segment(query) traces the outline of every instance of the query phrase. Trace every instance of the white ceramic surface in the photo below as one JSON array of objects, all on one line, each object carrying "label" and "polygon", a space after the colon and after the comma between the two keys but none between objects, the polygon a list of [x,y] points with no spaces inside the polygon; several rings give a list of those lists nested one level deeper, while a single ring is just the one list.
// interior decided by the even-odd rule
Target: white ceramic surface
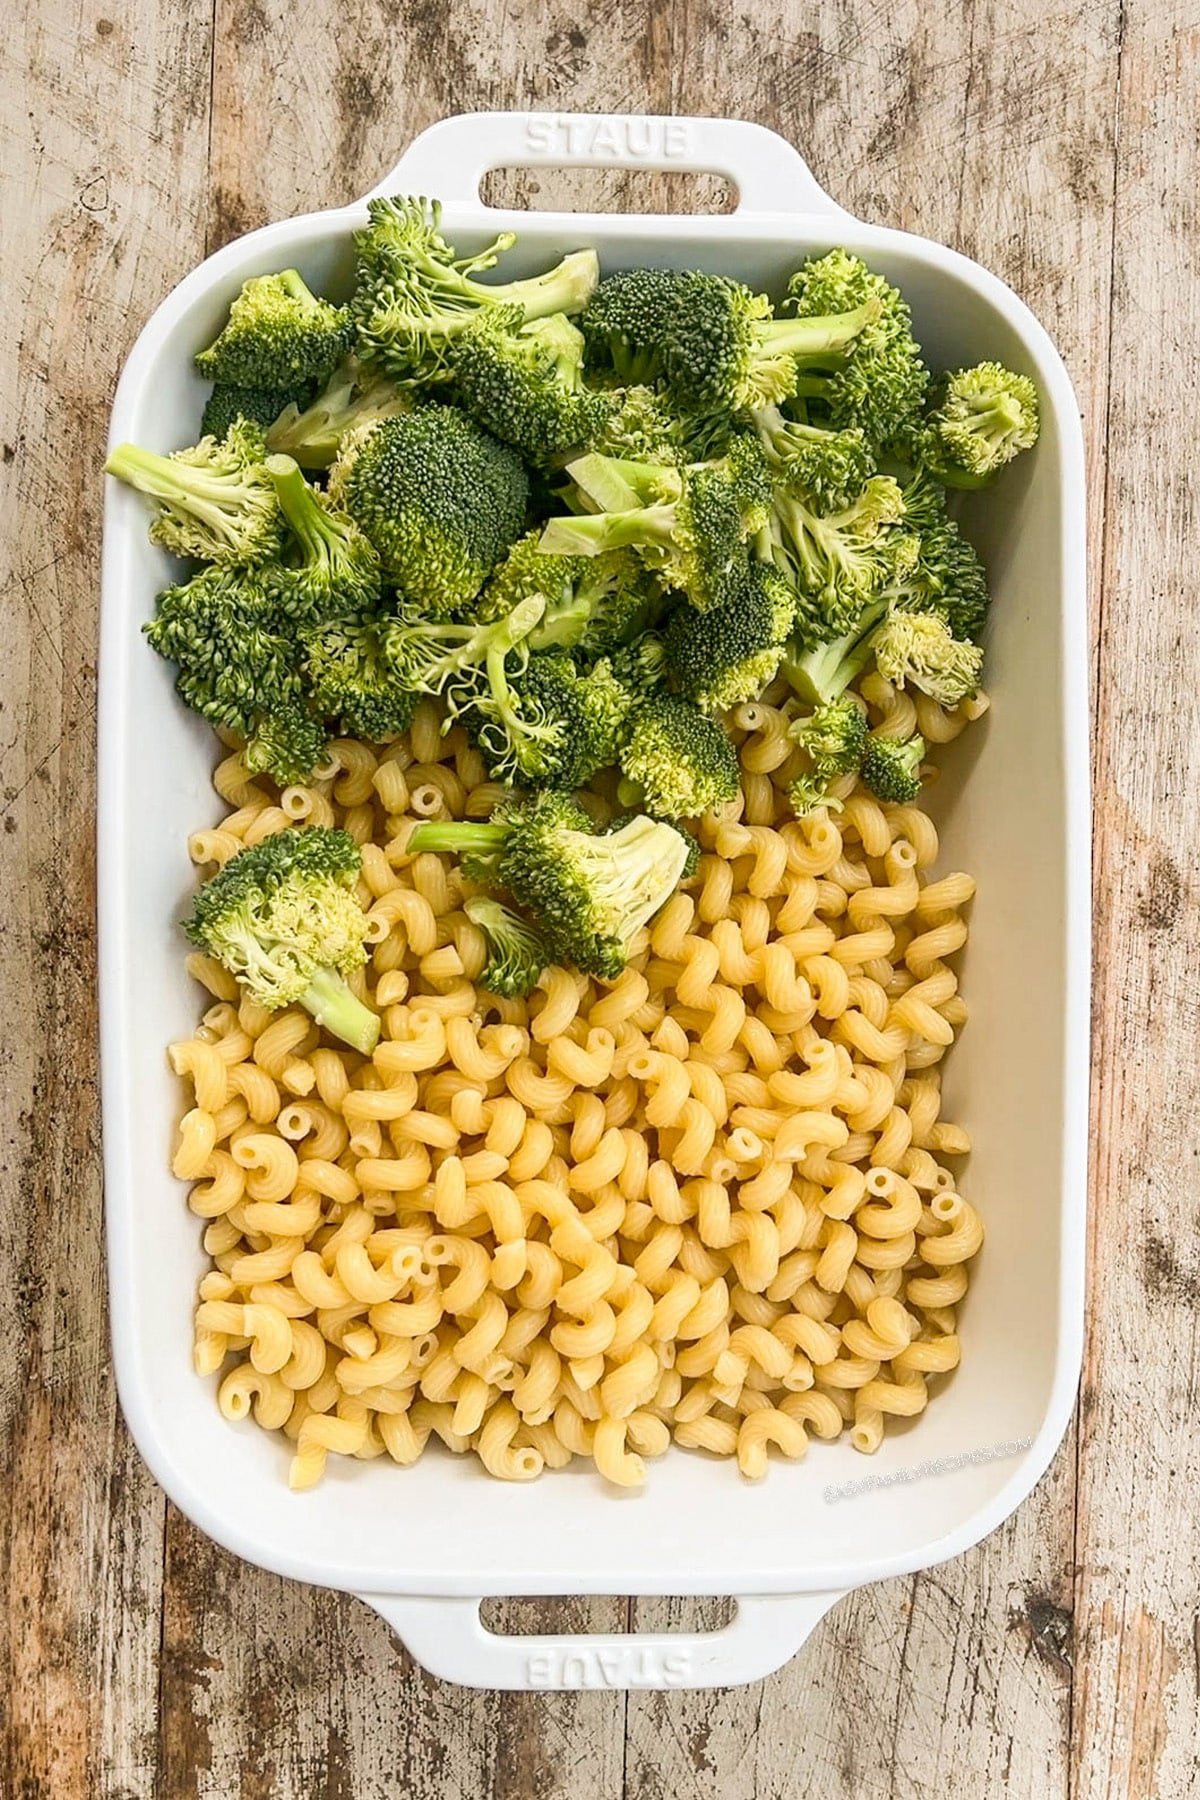
[{"label": "white ceramic surface", "polygon": [[[962,1315],[963,1362],[920,1418],[891,1432],[873,1460],[824,1443],[752,1486],[730,1464],[676,1449],[652,1464],[644,1493],[616,1493],[583,1468],[508,1487],[436,1449],[409,1471],[333,1458],[318,1490],[294,1495],[286,1486],[289,1446],[252,1425],[229,1425],[189,1362],[194,1285],[205,1264],[198,1226],[167,1166],[182,1097],[162,1047],[194,1028],[200,998],[185,974],[178,922],[194,883],[185,837],[221,811],[210,785],[214,738],[174,697],[170,669],[148,650],[138,632],[173,565],[147,541],[145,502],[109,482],[103,563],[99,823],[104,1153],[115,1367],[124,1414],[146,1460],[172,1499],[204,1530],[239,1555],[289,1576],[358,1593],[379,1609],[426,1667],[455,1680],[498,1687],[724,1685],[759,1677],[787,1660],[842,1591],[953,1557],[993,1529],[1022,1501],[1048,1464],[1070,1417],[1082,1338],[1090,903],[1082,440],[1071,382],[1047,335],[1010,289],[968,259],[923,239],[857,222],[829,201],[792,147],[759,126],[723,120],[511,114],[448,118],[419,137],[375,191],[440,194],[448,237],[466,251],[510,225],[521,235],[506,272],[524,274],[585,243],[598,247],[605,270],[640,262],[712,268],[774,292],[804,255],[845,243],[902,287],[934,365],[996,357],[1034,376],[1044,400],[1041,442],[987,493],[967,498],[964,520],[989,563],[994,596],[987,682],[994,710],[940,758],[945,774],[929,797],[943,832],[942,869],[969,868],[980,883],[961,975],[973,1017],[947,1065],[947,1115],[967,1122],[977,1143],[964,1184],[989,1232]],[[344,292],[363,203],[259,229],[216,253],[159,306],[131,352],[115,400],[111,436],[164,451],[191,440],[205,389],[190,365],[246,276],[295,263],[315,287]],[[717,218],[503,213],[481,206],[478,181],[496,166],[567,163],[720,171],[739,188],[738,210]],[[480,1625],[479,1595],[581,1593],[741,1595],[737,1617],[724,1631],[693,1637],[500,1638]],[[896,1473],[903,1482],[834,1501],[827,1488]],[[952,1470],[903,1479],[920,1464],[989,1452]]]}]

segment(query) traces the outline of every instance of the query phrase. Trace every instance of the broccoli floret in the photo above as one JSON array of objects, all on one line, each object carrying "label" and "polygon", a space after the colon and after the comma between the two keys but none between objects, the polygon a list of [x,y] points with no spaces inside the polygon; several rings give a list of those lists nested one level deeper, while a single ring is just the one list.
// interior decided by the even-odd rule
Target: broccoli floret
[{"label": "broccoli floret", "polygon": [[546,613],[529,638],[529,649],[571,648],[584,657],[598,655],[634,640],[655,622],[665,606],[662,592],[631,551],[617,551],[595,558],[547,555],[540,550],[540,530],[535,529],[519,540],[491,576],[471,610],[484,623],[503,616],[521,600],[538,593],[546,600]]},{"label": "broccoli floret", "polygon": [[575,326],[561,314],[522,325],[520,308],[496,307],[478,314],[451,340],[449,353],[457,401],[467,413],[531,460],[543,464],[562,453],[587,447],[602,429],[615,407],[611,397],[586,389],[582,383],[583,338]]},{"label": "broccoli floret", "polygon": [[871,634],[871,650],[881,675],[901,689],[909,684],[951,709],[978,691],[982,671],[983,651],[976,643],[954,639],[944,619],[932,614],[893,612]]},{"label": "broccoli floret", "polygon": [[371,200],[369,227],[355,236],[359,275],[351,308],[358,328],[358,352],[406,382],[448,379],[453,371],[447,359],[448,342],[484,309],[513,306],[525,322],[559,313],[576,314],[586,303],[598,280],[598,259],[593,249],[576,252],[539,277],[502,284],[482,284],[473,277],[493,267],[499,255],[516,241],[508,231],[475,256],[459,258],[440,233],[441,205],[421,198],[394,197]]},{"label": "broccoli floret", "polygon": [[944,376],[937,405],[927,417],[922,447],[924,465],[945,485],[973,489],[984,485],[1005,464],[1036,443],[1039,432],[1039,406],[1036,386],[1030,378],[1016,374],[992,360]]},{"label": "broccoli floret", "polygon": [[283,540],[284,523],[275,488],[263,464],[265,446],[260,429],[240,418],[231,425],[224,439],[203,438],[196,446],[164,456],[125,443],[109,454],[104,470],[153,498],[158,512],[150,528],[151,539],[175,554],[217,564],[250,567],[277,557]]},{"label": "broccoli floret", "polygon": [[197,369],[215,382],[262,388],[290,388],[300,381],[325,378],[349,348],[352,326],[348,309],[331,305],[313,295],[297,271],[293,269],[276,274],[249,278],[231,306],[228,322],[216,340],[194,357]]},{"label": "broccoli floret", "polygon": [[498,702],[493,690],[472,692],[464,707],[465,689],[451,692],[464,714],[464,723],[481,750],[493,778],[565,790],[579,788],[601,769],[615,763],[634,702],[631,692],[615,677],[608,658],[600,658],[589,670],[581,671],[566,653],[552,651],[530,657],[527,665],[509,678],[503,703]]},{"label": "broccoli floret", "polygon": [[379,598],[382,576],[380,560],[371,542],[351,517],[333,508],[323,496],[308,484],[295,461],[284,455],[271,455],[265,465],[274,485],[291,531],[297,556],[269,566],[265,577],[281,608],[293,621],[318,623],[352,615],[373,605]]},{"label": "broccoli floret", "polygon": [[677,607],[667,624],[665,643],[667,667],[675,684],[685,696],[707,711],[724,709],[756,697],[776,674],[796,614],[796,596],[788,581],[774,569],[753,559],[746,562],[735,592],[722,605],[703,614],[688,606]]},{"label": "broccoli floret", "polygon": [[234,422],[241,419],[266,431],[289,408],[307,404],[313,393],[313,384],[309,381],[282,388],[260,388],[218,383],[212,389],[201,418],[201,435],[223,439]]},{"label": "broccoli floret", "polygon": [[402,683],[383,651],[384,620],[371,613],[358,618],[346,619],[312,628],[302,634],[305,679],[312,707],[346,735],[380,741],[394,737],[409,726],[419,697]]},{"label": "broccoli floret", "polygon": [[800,373],[793,392],[803,403],[808,422],[833,429],[861,428],[873,450],[907,442],[919,426],[919,416],[929,378],[912,332],[910,311],[900,292],[845,249],[834,249],[822,258],[808,261],[789,283],[788,302],[798,319],[825,317],[873,304],[876,312],[849,345],[810,359]]},{"label": "broccoli floret", "polygon": [[879,311],[880,301],[870,295],[840,318],[773,319],[768,301],[737,282],[709,273],[630,269],[602,281],[581,319],[591,364],[610,367],[621,381],[633,383],[663,382],[681,411],[703,416],[777,402],[795,390],[798,359],[841,355]]},{"label": "broccoli floret", "polygon": [[668,320],[663,365],[667,385],[682,406],[696,412],[735,411],[777,403],[795,392],[800,369],[851,356],[855,343],[877,318],[882,304],[871,292],[847,307],[831,307],[826,318],[810,314],[774,319],[768,301],[742,284],[722,276],[694,273],[678,277],[676,302]]},{"label": "broccoli floret", "polygon": [[273,599],[260,573],[209,567],[190,580],[160,593],[155,617],[144,629],[154,649],[178,666],[176,688],[184,702],[216,727],[237,731],[247,740],[243,759],[253,772],[268,772],[282,785],[309,777],[325,751],[325,732],[308,710],[295,641],[280,630]]},{"label": "broccoli floret", "polygon": [[330,498],[351,515],[373,543],[387,575],[412,599],[420,602],[435,616],[446,616],[471,598],[524,528],[529,484],[518,456],[452,407],[438,405],[390,418],[354,433],[343,444],[330,479]]},{"label": "broccoli floret", "polygon": [[343,978],[365,963],[365,915],[353,892],[362,866],[359,848],[348,832],[320,827],[278,831],[233,857],[197,894],[191,919],[184,926],[190,940],[228,968],[260,1005],[272,1011],[298,1002],[324,1029],[367,1056],[379,1040],[380,1018],[353,994]]},{"label": "broccoli floret", "polygon": [[272,452],[290,455],[304,468],[324,469],[335,461],[341,441],[353,431],[414,409],[411,390],[398,386],[385,375],[365,369],[352,354],[345,357],[316,396],[295,400],[267,421],[266,447]]},{"label": "broccoli floret", "polygon": [[491,992],[510,998],[524,997],[534,988],[542,971],[551,960],[549,948],[542,936],[531,924],[501,902],[484,896],[474,896],[464,903],[464,912],[483,932],[488,948],[488,962],[478,978],[479,985]]},{"label": "broccoli floret", "polygon": [[870,735],[866,739],[859,771],[862,782],[881,800],[906,804],[915,799],[921,788],[919,766],[925,753],[925,742],[918,734],[904,741]]},{"label": "broccoli floret", "polygon": [[895,569],[894,535],[888,529],[904,516],[905,504],[899,484],[891,477],[873,476],[849,506],[831,514],[821,514],[799,486],[777,483],[772,504],[769,545],[771,558],[797,589],[800,629],[809,642],[836,636],[854,628],[866,606],[889,579]]},{"label": "broccoli floret", "polygon": [[653,917],[677,885],[691,854],[684,835],[669,823],[637,815],[612,833],[594,835],[586,814],[568,798],[548,792],[502,804],[488,824],[429,823],[418,826],[408,840],[407,850],[467,853],[473,870],[494,863],[496,881],[526,905],[548,941],[556,959],[604,979],[615,979],[626,964],[630,939]]},{"label": "broccoli floret", "polygon": [[734,748],[722,726],[688,701],[663,694],[645,703],[634,715],[631,732],[619,755],[623,779],[621,799],[644,806],[653,816],[671,818],[692,817],[735,798],[739,787],[739,766]]},{"label": "broccoli floret", "polygon": [[867,735],[866,713],[852,698],[845,697],[819,707],[809,716],[794,723],[789,729],[788,737],[808,754],[810,769],[794,780],[789,789],[789,798],[798,817],[803,817],[820,805],[831,805],[829,786],[837,778],[858,768],[864,752]]},{"label": "broccoli floret", "polygon": [[810,498],[817,512],[837,512],[851,505],[875,471],[875,461],[864,433],[856,427],[833,432],[788,418],[776,406],[755,409],[752,417],[770,467],[785,484],[798,486]]},{"label": "broccoli floret", "polygon": [[611,370],[622,384],[641,386],[657,382],[664,373],[663,352],[682,277],[675,271],[649,268],[622,270],[603,279],[579,316],[590,369]]},{"label": "broccoli floret", "polygon": [[956,639],[977,640],[982,634],[990,604],[985,570],[976,552],[947,512],[945,492],[934,479],[922,472],[904,487],[903,537],[909,538],[909,553],[892,556],[892,567],[881,591],[894,609],[935,613],[944,618]]},{"label": "broccoli floret", "polygon": [[594,555],[625,546],[635,547],[666,583],[682,589],[694,606],[703,611],[719,605],[736,585],[747,539],[761,530],[767,520],[770,489],[764,460],[755,439],[744,433],[733,440],[725,457],[681,468],[591,456],[569,465],[569,473],[586,495],[599,499],[610,479],[627,485],[636,503],[627,509],[550,519],[540,540],[544,551],[572,555]]},{"label": "broccoli floret", "polygon": [[591,447],[599,453],[616,458],[661,463],[680,463],[700,459],[686,423],[671,411],[664,396],[657,390],[643,383],[611,389],[612,407]]}]

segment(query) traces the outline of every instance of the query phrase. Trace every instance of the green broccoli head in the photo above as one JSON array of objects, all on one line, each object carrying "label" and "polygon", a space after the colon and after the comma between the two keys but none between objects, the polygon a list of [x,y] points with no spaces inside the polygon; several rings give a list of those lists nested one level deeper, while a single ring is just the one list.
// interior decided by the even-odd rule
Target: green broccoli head
[{"label": "green broccoli head", "polygon": [[725,709],[756,697],[776,675],[796,613],[796,595],[786,579],[771,567],[751,558],[747,560],[729,598],[716,608],[704,613],[687,606],[677,607],[668,620],[665,639],[666,662],[671,679],[683,695],[708,712]]},{"label": "green broccoli head", "polygon": [[485,896],[474,896],[464,903],[464,912],[483,933],[488,946],[488,961],[478,979],[479,985],[491,992],[510,998],[524,997],[533,989],[550,959],[549,947],[539,932],[511,908],[496,900]]},{"label": "green broccoli head", "polygon": [[667,398],[661,391],[645,384],[631,384],[609,390],[610,410],[601,428],[592,441],[592,448],[601,454],[615,458],[660,463],[681,463],[698,459],[694,438],[687,421],[671,410]]},{"label": "green broccoli head", "polygon": [[798,487],[809,498],[815,510],[821,513],[837,512],[851,505],[875,471],[875,461],[864,433],[856,427],[839,430],[828,430],[788,418],[778,407],[766,406],[753,412],[754,423],[771,471],[786,485]]},{"label": "green broccoli head", "polygon": [[581,808],[564,795],[546,792],[502,804],[487,825],[435,823],[418,826],[407,842],[409,851],[438,850],[494,859],[495,879],[527,907],[548,942],[556,960],[604,979],[616,979],[627,962],[629,942],[670,897],[690,859],[689,843],[673,825],[638,815],[607,834],[596,835]]},{"label": "green broccoli head", "polygon": [[607,657],[583,670],[564,652],[551,651],[531,656],[523,669],[509,676],[504,705],[498,704],[493,691],[476,693],[464,710],[464,723],[481,750],[493,778],[568,791],[582,786],[600,770],[615,763],[633,705],[633,696],[614,674]]},{"label": "green broccoli head", "polygon": [[836,248],[823,257],[808,261],[792,278],[788,290],[788,302],[797,319],[828,317],[871,305],[873,313],[853,340],[827,353],[814,355],[801,369],[793,392],[803,401],[809,422],[834,429],[861,428],[874,452],[907,441],[916,432],[929,378],[912,331],[910,310],[897,289],[846,250]]},{"label": "green broccoli head", "polygon": [[354,892],[361,866],[359,847],[346,831],[314,827],[280,832],[237,854],[196,895],[192,917],[184,927],[190,940],[232,972],[259,1004],[272,1011],[298,1002],[326,1029],[364,1054],[370,1054],[379,1036],[380,1018],[350,991],[343,978],[365,963],[365,917]]},{"label": "green broccoli head", "polygon": [[835,637],[853,629],[867,606],[892,577],[895,569],[895,535],[890,529],[904,517],[905,503],[899,484],[889,476],[872,476],[848,508],[822,515],[799,487],[781,482],[775,488],[770,529],[771,558],[798,590],[803,633],[811,641]]},{"label": "green broccoli head", "polygon": [[264,467],[265,445],[260,428],[239,417],[221,440],[205,437],[195,446],[163,456],[126,443],[109,454],[104,470],[149,496],[156,504],[156,515],[149,530],[152,540],[177,555],[228,566],[254,567],[279,555],[285,524],[274,485]]},{"label": "green broccoli head", "polygon": [[1015,374],[996,362],[988,361],[944,376],[937,404],[927,417],[922,445],[924,465],[945,485],[970,488],[982,486],[1009,461],[1036,443],[1040,428],[1038,392],[1031,378]]},{"label": "green broccoli head", "polygon": [[266,579],[285,615],[297,622],[319,623],[350,616],[372,606],[380,596],[382,573],[379,556],[369,539],[349,515],[337,510],[307,482],[294,460],[284,455],[270,455],[264,464],[275,487],[292,536],[292,553],[267,569]]},{"label": "green broccoli head", "polygon": [[599,371],[610,371],[621,384],[641,386],[657,383],[664,374],[664,347],[683,277],[675,271],[642,268],[619,271],[601,281],[580,315],[580,325],[585,341],[588,366]]},{"label": "green broccoli head", "polygon": [[720,604],[738,580],[747,540],[763,528],[769,513],[770,485],[761,451],[749,433],[732,438],[726,455],[704,463],[676,467],[591,456],[570,464],[568,471],[586,496],[603,504],[622,486],[630,498],[609,511],[566,515],[549,520],[540,543],[547,553],[587,556],[632,545],[664,583],[682,590],[694,606],[705,611]]},{"label": "green broccoli head", "polygon": [[352,517],[372,542],[387,574],[408,597],[423,604],[435,617],[446,617],[472,597],[524,528],[529,483],[518,456],[452,407],[436,405],[371,425],[344,440],[331,476],[329,497]]},{"label": "green broccoli head", "polygon": [[865,742],[860,768],[860,778],[870,791],[883,801],[906,804],[916,798],[921,788],[920,764],[925,754],[924,741],[918,734],[904,741],[869,734]]},{"label": "green broccoli head", "polygon": [[522,308],[496,306],[479,313],[451,341],[449,353],[457,401],[468,414],[534,462],[545,465],[555,457],[590,445],[606,424],[616,403],[607,395],[586,389],[582,382],[583,337],[571,321],[562,314],[522,324]]},{"label": "green broccoli head", "polygon": [[458,257],[441,233],[441,207],[422,198],[398,197],[371,200],[368,227],[356,235],[357,285],[352,303],[359,353],[402,381],[428,382],[451,379],[453,371],[448,352],[452,340],[481,312],[498,307],[512,307],[523,321],[579,312],[597,284],[598,260],[592,249],[575,253],[541,276],[505,283],[480,283],[474,277],[491,268],[516,239],[508,231],[474,256]]},{"label": "green broccoli head", "polygon": [[309,379],[323,380],[347,351],[353,331],[349,311],[315,297],[295,269],[249,279],[231,305],[228,323],[214,342],[195,356],[196,369],[216,382],[263,388],[290,388]]},{"label": "green broccoli head", "polygon": [[979,557],[954,520],[947,515],[945,491],[924,471],[912,479],[903,490],[904,506],[903,537],[909,538],[909,554],[892,557],[892,566],[881,590],[895,609],[935,613],[945,619],[955,639],[976,641],[982,635],[990,604],[986,572]]},{"label": "green broccoli head", "polygon": [[614,677],[631,697],[635,704],[663,691],[668,675],[668,662],[664,638],[655,631],[647,631],[638,637],[612,651],[607,659]]},{"label": "green broccoli head", "polygon": [[789,789],[789,797],[797,817],[804,817],[817,807],[835,805],[829,793],[831,783],[839,777],[858,769],[866,746],[867,724],[865,711],[853,698],[846,696],[817,707],[812,714],[794,723],[788,731],[789,738],[807,754],[809,768],[794,780]]},{"label": "green broccoli head", "polygon": [[305,469],[325,469],[334,463],[342,440],[352,433],[384,419],[413,411],[414,402],[411,390],[396,384],[387,375],[366,369],[352,353],[344,358],[317,395],[296,396],[263,423],[267,426],[266,443],[271,452],[289,455]]},{"label": "green broccoli head", "polygon": [[243,759],[253,772],[268,772],[282,785],[308,778],[325,753],[325,731],[309,710],[294,637],[282,630],[270,593],[260,573],[211,567],[159,595],[155,617],[144,629],[154,650],[177,665],[176,688],[184,702],[217,728],[237,731],[247,740]]},{"label": "green broccoli head", "polygon": [[620,754],[620,768],[633,798],[657,818],[693,817],[736,798],[739,788],[739,769],[736,753],[723,727],[688,701],[663,694],[646,702],[634,715],[631,730]]},{"label": "green broccoli head", "polygon": [[341,733],[377,742],[395,737],[409,726],[419,697],[398,678],[383,649],[385,623],[378,615],[370,613],[312,627],[301,634],[305,681],[312,706],[319,715],[333,722]]},{"label": "green broccoli head", "polygon": [[976,643],[954,639],[945,620],[935,614],[892,612],[872,634],[871,648],[880,673],[897,687],[913,686],[950,709],[977,693],[982,673],[983,651]]},{"label": "green broccoli head", "polygon": [[314,391],[314,383],[302,382],[284,388],[250,387],[219,383],[214,386],[205,405],[201,420],[201,435],[222,440],[236,421],[243,420],[266,432],[287,409],[307,405]]},{"label": "green broccoli head", "polygon": [[662,590],[644,570],[632,550],[615,551],[595,558],[547,555],[540,550],[540,531],[535,529],[519,539],[489,579],[472,609],[476,617],[486,623],[503,616],[522,600],[537,594],[546,599],[546,612],[528,640],[531,650],[571,649],[583,656],[599,655],[630,642],[647,630],[663,610]]}]

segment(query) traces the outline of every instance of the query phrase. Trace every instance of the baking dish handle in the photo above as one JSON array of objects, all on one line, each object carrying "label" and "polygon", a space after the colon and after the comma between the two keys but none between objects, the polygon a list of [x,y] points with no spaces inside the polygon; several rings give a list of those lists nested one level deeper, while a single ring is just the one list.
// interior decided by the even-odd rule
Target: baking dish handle
[{"label": "baking dish handle", "polygon": [[843,1591],[778,1596],[737,1598],[735,1615],[725,1627],[708,1633],[652,1633],[564,1635],[503,1635],[490,1632],[481,1621],[479,1599],[370,1594],[360,1596],[385,1619],[420,1665],[440,1678],[471,1687],[514,1690],[703,1688],[733,1686],[761,1679],[790,1660]]},{"label": "baking dish handle", "polygon": [[401,192],[435,194],[447,203],[480,203],[479,186],[484,175],[498,168],[543,166],[643,168],[647,170],[715,173],[725,177],[738,189],[737,213],[777,213],[849,217],[819,186],[799,152],[776,132],[750,121],[689,116],[513,112],[455,114],[434,124],[415,138],[389,173],[365,198]]}]

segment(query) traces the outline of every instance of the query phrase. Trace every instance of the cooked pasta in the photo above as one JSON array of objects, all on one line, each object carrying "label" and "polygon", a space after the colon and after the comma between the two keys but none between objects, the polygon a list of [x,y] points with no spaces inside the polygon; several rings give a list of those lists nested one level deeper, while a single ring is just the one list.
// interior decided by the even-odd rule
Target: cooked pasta
[{"label": "cooked pasta", "polygon": [[[450,859],[404,850],[416,818],[486,816],[497,795],[467,739],[422,707],[406,737],[385,749],[338,739],[320,776],[275,796],[231,754],[219,766],[215,785],[234,811],[189,841],[194,860],[210,866],[295,823],[340,823],[361,843],[369,957],[362,994],[383,1014],[380,1044],[368,1059],[326,1042],[303,1011],[264,1012],[207,956],[188,958],[211,1003],[194,1037],[170,1047],[172,1067],[190,1087],[172,1167],[187,1182],[212,1263],[195,1310],[195,1367],[216,1379],[221,1412],[285,1434],[294,1488],[317,1482],[331,1454],[412,1464],[433,1438],[503,1479],[528,1480],[583,1456],[614,1484],[635,1487],[671,1440],[763,1476],[771,1454],[802,1458],[811,1435],[874,1452],[892,1420],[922,1411],[933,1380],[958,1364],[957,1311],[983,1228],[946,1161],[970,1150],[966,1131],[941,1116],[940,1062],[966,1017],[951,959],[963,947],[973,883],[965,874],[932,875],[938,834],[919,808],[882,804],[861,788],[800,822],[787,805],[789,706],[759,702],[729,715],[744,773],[740,798],[699,821],[700,867],[637,939],[629,967],[612,983],[550,967],[527,1000],[502,1000],[474,985],[486,952],[462,905],[470,890]],[[905,729],[915,702],[879,680],[862,684],[874,723]],[[945,742],[963,722],[919,698],[915,718],[930,741]],[[601,824],[613,809],[597,794],[587,804]]]}]

